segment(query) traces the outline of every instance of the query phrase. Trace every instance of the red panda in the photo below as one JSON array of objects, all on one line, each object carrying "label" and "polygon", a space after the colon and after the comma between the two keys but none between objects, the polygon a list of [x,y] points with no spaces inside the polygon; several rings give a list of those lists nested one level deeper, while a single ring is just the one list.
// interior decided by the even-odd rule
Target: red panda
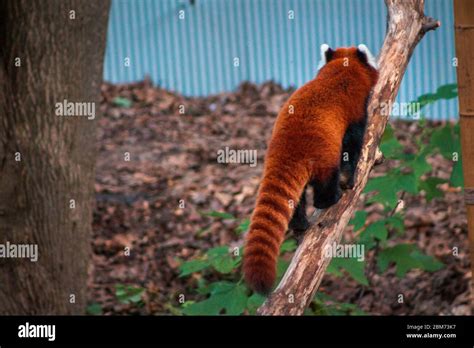
[{"label": "red panda", "polygon": [[360,154],[367,120],[367,102],[372,89],[378,79],[378,73],[375,59],[365,45],[333,50],[325,43],[321,48],[321,57],[320,70],[314,79],[295,91],[279,112],[268,147],[264,167],[264,171],[244,248],[243,272],[246,283],[254,291],[265,294],[272,290],[276,277],[276,264],[282,242],[288,227],[300,233],[310,227],[306,215],[306,203],[305,192],[307,184],[313,187],[314,193],[314,207],[324,209],[338,202],[341,196],[341,174],[346,176],[345,188],[352,188],[354,183],[354,174]]}]

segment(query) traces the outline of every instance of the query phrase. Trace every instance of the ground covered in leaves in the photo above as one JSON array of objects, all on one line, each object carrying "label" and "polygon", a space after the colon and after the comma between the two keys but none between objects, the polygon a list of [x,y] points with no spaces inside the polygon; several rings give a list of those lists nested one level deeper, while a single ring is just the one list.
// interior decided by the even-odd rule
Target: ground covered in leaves
[{"label": "ground covered in leaves", "polygon": [[[181,260],[188,260],[213,246],[238,246],[242,244],[242,236],[234,233],[239,221],[216,219],[202,213],[211,211],[226,212],[240,219],[249,217],[253,208],[267,142],[278,110],[292,92],[270,82],[259,86],[243,83],[237,91],[204,98],[187,98],[153,86],[149,81],[128,85],[104,85],[102,108],[104,115],[99,122],[99,148],[96,175],[96,205],[94,213],[93,260],[89,288],[89,312],[97,314],[172,314],[180,295],[191,296],[196,279],[192,277],[180,278],[178,268]],[[462,195],[459,190],[444,186],[445,196],[428,202],[421,196],[405,196],[405,234],[396,238],[397,242],[415,242],[424,253],[435,256],[446,265],[434,273],[412,270],[404,278],[398,278],[393,267],[384,273],[371,275],[371,287],[364,287],[348,277],[326,276],[319,290],[339,301],[355,304],[369,314],[469,315],[469,280],[471,276],[468,257],[467,227]],[[217,150],[227,147],[235,149],[257,149],[259,165],[220,164],[216,162]],[[414,134],[420,131],[418,124],[398,121],[392,124],[399,139],[409,148]],[[436,176],[448,178],[453,164],[438,156],[431,160]],[[370,222],[381,217],[381,208],[374,204],[367,207]],[[383,172],[391,163],[384,163],[373,171],[372,175]],[[352,227],[347,227],[345,239],[351,241]],[[399,293],[404,295],[404,303],[397,302]],[[458,256],[453,255],[453,248],[459,248]]]}]

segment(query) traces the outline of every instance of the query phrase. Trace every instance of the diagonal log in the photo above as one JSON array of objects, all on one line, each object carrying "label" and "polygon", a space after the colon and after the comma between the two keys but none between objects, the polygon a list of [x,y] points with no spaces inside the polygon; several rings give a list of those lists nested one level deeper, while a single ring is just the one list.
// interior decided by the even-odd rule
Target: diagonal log
[{"label": "diagonal log", "polygon": [[324,255],[325,248],[339,242],[343,232],[353,214],[359,198],[366,184],[371,170],[378,157],[377,148],[387,123],[390,112],[390,106],[394,101],[404,73],[410,58],[417,44],[427,31],[435,29],[440,26],[439,22],[429,17],[424,16],[424,0],[385,0],[388,14],[387,19],[387,33],[379,57],[379,79],[372,93],[368,108],[368,124],[361,155],[358,166],[355,185],[352,190],[348,190],[337,204],[326,210],[316,212],[315,219],[297,250],[288,269],[278,286],[259,309],[257,313],[261,315],[302,315],[312,300],[321,282],[331,258]]}]

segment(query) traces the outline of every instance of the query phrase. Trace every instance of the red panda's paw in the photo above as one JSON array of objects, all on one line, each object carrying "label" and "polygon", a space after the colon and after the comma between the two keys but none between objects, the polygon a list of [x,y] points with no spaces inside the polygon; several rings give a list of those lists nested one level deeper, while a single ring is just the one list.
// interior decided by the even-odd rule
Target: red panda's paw
[{"label": "red panda's paw", "polygon": [[343,173],[345,172],[341,173],[340,182],[340,188],[344,190],[353,189],[355,184],[354,175],[350,175],[349,173]]},{"label": "red panda's paw", "polygon": [[323,197],[318,197],[317,193],[314,199],[314,204],[315,208],[320,209],[326,209],[335,204],[339,201],[342,196],[342,192],[339,186],[339,184],[332,195],[326,195]]},{"label": "red panda's paw", "polygon": [[306,217],[300,216],[293,216],[293,217],[289,224],[289,229],[293,230],[296,234],[298,234],[305,231],[309,228],[310,225]]}]

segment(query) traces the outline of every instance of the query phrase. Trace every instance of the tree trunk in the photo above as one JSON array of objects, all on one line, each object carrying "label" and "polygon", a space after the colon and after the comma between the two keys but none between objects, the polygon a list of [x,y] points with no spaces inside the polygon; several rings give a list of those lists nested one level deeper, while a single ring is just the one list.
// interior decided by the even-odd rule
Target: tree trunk
[{"label": "tree trunk", "polygon": [[71,102],[86,103],[98,113],[103,58],[109,5],[108,1],[64,0],[2,0],[0,4],[0,60],[0,102],[0,246],[27,244],[37,245],[38,262],[9,255],[0,257],[0,315],[19,314],[78,314],[84,312],[86,301],[86,289],[90,244],[95,156],[96,122],[91,111],[85,118],[85,110],[71,110],[72,116],[61,116],[57,103]]},{"label": "tree trunk", "polygon": [[441,24],[429,17],[424,17],[424,0],[386,0],[388,14],[386,37],[379,58],[379,80],[374,88],[368,108],[368,123],[363,146],[356,175],[356,180],[354,188],[345,192],[342,198],[337,204],[322,212],[317,210],[318,218],[306,232],[304,239],[295,254],[289,267],[279,285],[259,309],[257,314],[266,315],[302,315],[305,309],[311,302],[323,278],[325,271],[331,260],[324,252],[326,248],[338,242],[352,215],[359,198],[367,182],[371,170],[377,159],[377,148],[388,120],[388,115],[383,113],[384,105],[391,105],[395,98],[404,73],[410,58],[417,44],[427,31],[437,28]]},{"label": "tree trunk", "polygon": [[457,73],[459,100],[461,137],[464,179],[465,193],[465,198],[467,210],[468,225],[470,246],[471,267],[473,275],[471,279],[472,305],[474,308],[474,163],[472,160],[474,157],[474,80],[473,76],[474,72],[474,8],[471,0],[454,0],[456,58],[458,59]]}]

